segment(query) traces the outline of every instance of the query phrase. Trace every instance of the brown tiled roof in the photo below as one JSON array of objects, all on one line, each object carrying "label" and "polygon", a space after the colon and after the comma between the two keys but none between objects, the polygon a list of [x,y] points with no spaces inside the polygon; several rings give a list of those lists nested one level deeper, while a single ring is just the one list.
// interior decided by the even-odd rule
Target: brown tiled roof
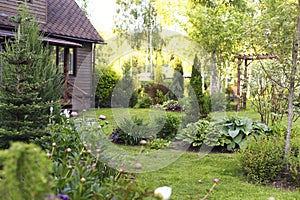
[{"label": "brown tiled roof", "polygon": [[81,39],[88,40],[96,42],[103,42],[103,39],[98,33],[91,23],[74,0],[47,0],[47,22],[42,28],[45,32],[61,36],[70,37],[76,39]]},{"label": "brown tiled roof", "polygon": [[[51,36],[62,37],[71,39],[76,40],[84,40],[94,42],[104,42],[103,38],[99,34],[74,0],[47,0],[47,21],[45,24],[41,23],[41,29],[45,32]],[[0,29],[2,25],[3,26],[13,28],[14,24],[8,20],[8,16],[0,16]]]}]

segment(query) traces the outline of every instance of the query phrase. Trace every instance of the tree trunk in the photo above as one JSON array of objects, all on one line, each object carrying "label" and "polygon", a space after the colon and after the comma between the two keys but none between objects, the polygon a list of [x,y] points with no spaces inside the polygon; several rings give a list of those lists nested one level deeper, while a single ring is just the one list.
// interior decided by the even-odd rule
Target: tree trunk
[{"label": "tree trunk", "polygon": [[210,94],[213,94],[218,92],[218,71],[216,63],[216,53],[214,50],[212,57],[211,73],[210,88]]},{"label": "tree trunk", "polygon": [[300,30],[300,0],[298,0],[298,16],[297,29],[297,33],[295,43],[293,48],[292,57],[292,69],[290,79],[289,93],[290,92],[289,96],[288,115],[288,123],[286,140],[285,149],[285,157],[287,157],[289,153],[290,147],[290,143],[292,127],[293,117],[293,106],[295,87],[295,77],[297,69],[298,50],[299,46]]}]

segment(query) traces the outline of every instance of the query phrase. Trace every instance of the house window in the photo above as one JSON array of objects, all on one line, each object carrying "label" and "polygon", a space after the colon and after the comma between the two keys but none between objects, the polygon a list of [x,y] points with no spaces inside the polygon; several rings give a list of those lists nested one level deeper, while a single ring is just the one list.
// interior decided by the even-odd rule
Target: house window
[{"label": "house window", "polygon": [[[68,74],[74,76],[76,75],[76,48],[72,48],[57,46],[51,46],[51,50],[54,55],[53,60],[54,58],[53,63],[55,63],[58,68],[60,69],[61,73],[65,73],[67,63],[69,67]],[[66,62],[65,58],[66,59],[68,55],[69,53],[69,60]]]}]

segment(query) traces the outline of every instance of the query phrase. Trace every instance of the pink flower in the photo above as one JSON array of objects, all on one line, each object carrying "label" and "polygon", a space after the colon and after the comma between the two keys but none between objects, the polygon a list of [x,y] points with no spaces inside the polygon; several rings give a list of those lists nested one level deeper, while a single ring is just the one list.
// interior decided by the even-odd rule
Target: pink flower
[{"label": "pink flower", "polygon": [[145,140],[141,140],[140,143],[142,145],[146,145],[147,143],[147,141]]},{"label": "pink flower", "polygon": [[71,116],[76,117],[80,115],[78,113],[73,111],[72,113],[71,111]]},{"label": "pink flower", "polygon": [[218,179],[214,179],[215,184],[216,183],[219,183],[221,181]]},{"label": "pink flower", "polygon": [[137,169],[141,168],[143,166],[139,163],[135,163],[134,167]]}]

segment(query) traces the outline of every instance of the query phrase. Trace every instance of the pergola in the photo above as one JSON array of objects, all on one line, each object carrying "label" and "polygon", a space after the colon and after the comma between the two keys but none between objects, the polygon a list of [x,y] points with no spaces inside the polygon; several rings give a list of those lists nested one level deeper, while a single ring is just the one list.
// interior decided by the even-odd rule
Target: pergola
[{"label": "pergola", "polygon": [[[238,78],[237,83],[237,92],[238,98],[237,107],[237,111],[241,109],[239,108],[246,109],[247,103],[247,95],[248,75],[248,66],[255,60],[274,59],[278,58],[274,55],[272,54],[268,54],[266,55],[256,55],[258,56],[250,55],[239,55],[234,57],[237,59],[238,59],[237,78]],[[241,80],[243,84],[241,86]],[[241,94],[241,88],[243,89]],[[244,63],[243,67],[242,64],[242,63]]]}]

